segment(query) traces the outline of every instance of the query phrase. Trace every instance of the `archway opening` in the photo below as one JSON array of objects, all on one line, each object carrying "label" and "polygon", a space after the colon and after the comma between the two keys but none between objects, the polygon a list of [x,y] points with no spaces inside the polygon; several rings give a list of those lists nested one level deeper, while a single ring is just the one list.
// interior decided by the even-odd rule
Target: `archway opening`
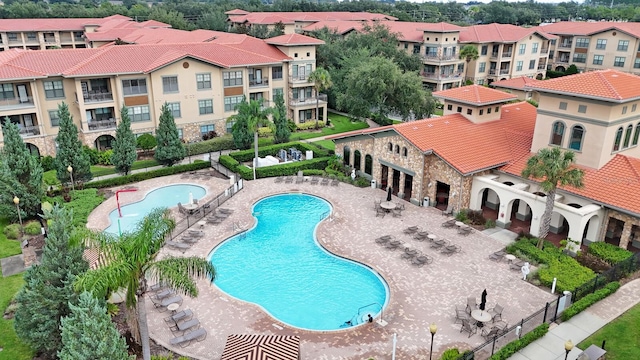
[{"label": "archway opening", "polygon": [[629,241],[627,248],[627,250],[637,253],[640,252],[640,226],[636,225],[633,225],[632,228]]},{"label": "archway opening", "polygon": [[485,188],[482,193],[482,199],[481,208],[484,219],[489,219],[498,220],[498,213],[500,206],[500,200],[498,195],[493,189]]},{"label": "archway opening", "polygon": [[[563,215],[559,213],[554,211],[551,217],[551,223],[548,234],[545,239],[553,243],[558,247],[560,247],[560,241],[568,239],[569,229],[569,224]],[[580,241],[583,239],[571,239]]]},{"label": "archway opening", "polygon": [[617,219],[613,218],[609,218],[609,222],[608,222],[605,234],[605,242],[616,246],[620,246],[620,241],[624,227],[624,221]]},{"label": "archway opening", "polygon": [[536,79],[538,80],[542,80],[543,79],[543,75],[540,73],[536,75]]},{"label": "archway opening", "polygon": [[524,200],[518,199],[514,199],[511,204],[510,213],[507,215],[505,215],[505,222],[510,222],[509,229],[510,230],[518,234],[521,233],[530,233],[532,213],[531,207]]},{"label": "archway opening", "polygon": [[40,157],[40,152],[37,146],[31,143],[25,143],[26,146],[28,151],[29,151],[32,156]]},{"label": "archway opening", "polygon": [[103,151],[108,150],[112,148],[112,144],[115,139],[113,136],[109,135],[100,135],[94,142],[95,148],[100,151]]}]

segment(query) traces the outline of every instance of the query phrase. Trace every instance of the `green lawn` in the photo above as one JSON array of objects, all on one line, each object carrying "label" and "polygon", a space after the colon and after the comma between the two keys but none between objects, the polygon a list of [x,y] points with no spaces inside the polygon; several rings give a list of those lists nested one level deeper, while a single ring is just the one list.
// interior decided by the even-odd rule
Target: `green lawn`
[{"label": "green lawn", "polygon": [[331,140],[320,140],[312,143],[314,144],[327,149],[330,150],[335,150],[335,143]]},{"label": "green lawn", "polygon": [[640,325],[640,303],[623,314],[618,318],[605,326],[594,334],[579,344],[578,347],[583,350],[593,344],[601,346],[603,340],[606,340],[605,348],[607,352],[606,356],[607,360],[617,360],[640,359]]},{"label": "green lawn", "polygon": [[0,258],[3,258],[19,254],[21,253],[21,249],[20,242],[16,240],[7,239],[3,232],[5,226],[9,224],[9,221],[5,219],[0,219]]},{"label": "green lawn", "polygon": [[[116,173],[115,168],[112,166],[95,165],[90,167],[94,178],[97,177],[114,174]],[[148,160],[140,160],[135,162],[132,166],[132,170],[136,170],[156,166],[160,164],[154,159]],[[51,170],[44,173],[43,180],[46,185],[58,185],[59,183],[58,179],[57,179],[55,170]]]},{"label": "green lawn", "polygon": [[442,116],[443,114],[443,109],[436,109],[433,111],[433,115],[435,115]]},{"label": "green lawn", "polygon": [[[33,358],[33,352],[30,347],[19,340],[14,330],[13,324],[13,320],[6,320],[0,316],[0,345],[3,349],[0,353],[0,360],[28,360]],[[3,314],[5,309],[14,295],[21,287],[23,283],[23,274],[18,274],[8,277],[0,277],[0,302],[0,309]]]},{"label": "green lawn", "polygon": [[292,141],[307,139],[331,135],[350,131],[368,128],[368,124],[364,122],[351,122],[350,119],[344,116],[330,113],[329,118],[333,127],[326,127],[321,129],[321,131],[299,132],[293,133],[289,139]]}]

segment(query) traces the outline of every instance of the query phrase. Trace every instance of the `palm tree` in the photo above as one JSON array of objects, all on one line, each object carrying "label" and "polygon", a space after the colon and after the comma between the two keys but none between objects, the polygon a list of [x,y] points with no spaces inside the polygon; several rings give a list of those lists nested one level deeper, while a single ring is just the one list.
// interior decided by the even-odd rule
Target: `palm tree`
[{"label": "palm tree", "polygon": [[149,335],[144,295],[147,290],[147,281],[152,280],[165,284],[178,292],[194,297],[198,294],[195,278],[205,278],[213,282],[216,271],[211,263],[202,258],[194,257],[168,257],[158,260],[156,258],[165,241],[165,236],[175,228],[175,223],[167,209],[154,209],[139,223],[134,231],[124,233],[119,237],[111,234],[94,232],[88,236],[88,245],[96,249],[100,254],[101,266],[84,274],[76,280],[76,289],[90,291],[96,296],[105,298],[120,288],[126,289],[126,307],[138,316],[135,324],[136,316],[130,318],[133,333],[141,343],[144,360],[150,360]]},{"label": "palm tree", "polygon": [[465,80],[466,82],[468,78],[468,74],[469,64],[472,60],[476,61],[479,57],[479,55],[477,47],[473,45],[466,45],[460,50],[459,57],[461,59],[465,59],[466,63],[467,63],[465,69]]},{"label": "palm tree", "polygon": [[245,97],[236,107],[237,114],[230,116],[227,121],[233,121],[242,126],[241,124],[246,124],[247,130],[249,133],[254,132],[254,150],[253,179],[256,180],[256,171],[258,155],[258,128],[260,127],[267,126],[272,127],[273,124],[270,122],[268,117],[271,112],[271,109],[263,109],[263,100],[250,100],[248,103]]},{"label": "palm tree", "polygon": [[328,89],[333,86],[332,80],[330,75],[328,71],[322,67],[318,67],[309,75],[308,80],[309,83],[313,82],[316,93],[316,99],[317,103],[316,110],[316,129],[318,128],[319,112],[319,98],[320,92]]},{"label": "palm tree", "polygon": [[556,191],[558,186],[571,186],[577,188],[581,188],[583,184],[584,171],[571,166],[575,161],[575,153],[572,151],[564,151],[557,147],[540,149],[537,154],[529,158],[526,165],[521,174],[525,178],[541,179],[540,185],[546,193],[546,197],[545,210],[541,220],[538,237],[539,237],[538,247],[542,248],[543,240],[547,235],[549,230],[555,199]]}]

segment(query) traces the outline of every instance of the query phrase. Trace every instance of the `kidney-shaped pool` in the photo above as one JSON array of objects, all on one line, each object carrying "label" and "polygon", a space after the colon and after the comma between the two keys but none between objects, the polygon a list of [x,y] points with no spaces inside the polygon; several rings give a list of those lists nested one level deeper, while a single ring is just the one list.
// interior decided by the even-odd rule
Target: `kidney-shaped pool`
[{"label": "kidney-shaped pool", "polygon": [[264,198],[254,205],[253,214],[257,219],[257,225],[250,230],[230,238],[214,249],[209,258],[216,268],[215,285],[233,297],[259,305],[276,319],[295,327],[311,330],[334,330],[357,325],[365,321],[370,313],[374,318],[387,303],[389,292],[386,283],[378,274],[362,264],[332,255],[321,247],[315,239],[315,230],[318,223],[330,214],[331,207],[328,202],[318,197],[302,194],[284,194]]}]

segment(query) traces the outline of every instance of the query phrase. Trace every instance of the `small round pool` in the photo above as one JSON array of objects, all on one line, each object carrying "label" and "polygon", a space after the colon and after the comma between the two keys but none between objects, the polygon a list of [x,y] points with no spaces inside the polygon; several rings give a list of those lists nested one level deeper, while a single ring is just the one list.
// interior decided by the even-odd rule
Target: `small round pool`
[{"label": "small round pool", "polygon": [[228,294],[239,299],[259,305],[273,317],[291,326],[311,330],[335,330],[357,325],[367,320],[368,313],[374,317],[381,312],[388,300],[389,292],[386,283],[378,274],[362,264],[332,255],[321,247],[315,239],[315,229],[319,222],[329,216],[332,207],[328,202],[318,197],[302,194],[286,194],[264,198],[253,206],[253,214],[258,220],[253,229],[230,238],[214,249],[209,258],[216,268],[217,276],[214,284]]},{"label": "small round pool", "polygon": [[[163,207],[167,208],[177,206],[178,203],[187,204],[192,196],[193,199],[200,199],[206,195],[206,189],[200,186],[191,184],[178,184],[161,187],[150,191],[141,201],[121,206],[122,217],[120,217],[117,208],[109,214],[110,226],[103,231],[116,234],[133,230],[138,222],[144,218],[152,209]],[[121,199],[127,196],[127,193],[121,193]]]}]

